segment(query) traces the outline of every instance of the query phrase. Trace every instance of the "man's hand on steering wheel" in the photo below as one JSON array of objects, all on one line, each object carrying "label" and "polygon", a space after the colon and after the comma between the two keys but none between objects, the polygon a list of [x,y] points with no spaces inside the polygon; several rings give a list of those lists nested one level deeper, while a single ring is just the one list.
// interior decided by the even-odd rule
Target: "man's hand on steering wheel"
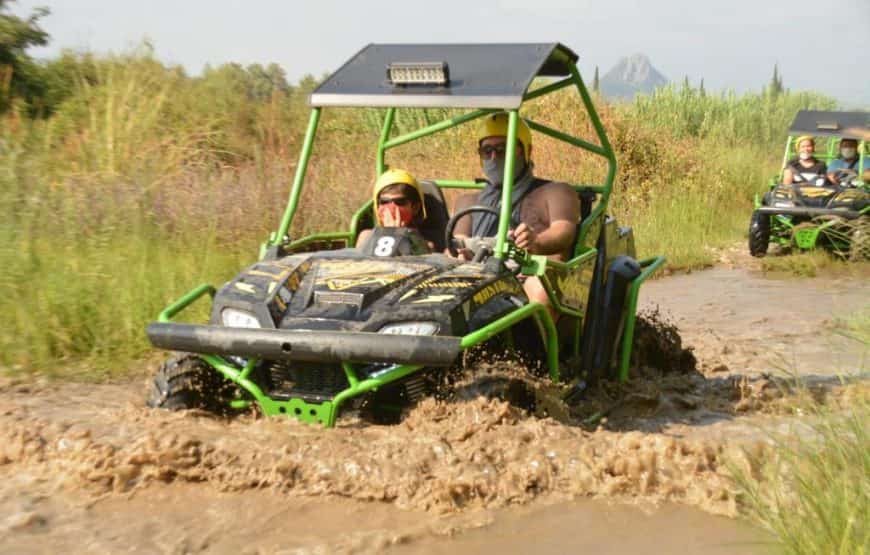
[{"label": "man's hand on steering wheel", "polygon": [[840,169],[830,173],[831,181],[838,185],[843,185],[847,186],[851,185],[853,180],[857,179],[857,172],[853,170],[849,169]]},{"label": "man's hand on steering wheel", "polygon": [[508,238],[512,239],[517,247],[530,251],[537,245],[537,241],[538,235],[534,230],[525,223],[520,223],[516,228],[508,232]]}]

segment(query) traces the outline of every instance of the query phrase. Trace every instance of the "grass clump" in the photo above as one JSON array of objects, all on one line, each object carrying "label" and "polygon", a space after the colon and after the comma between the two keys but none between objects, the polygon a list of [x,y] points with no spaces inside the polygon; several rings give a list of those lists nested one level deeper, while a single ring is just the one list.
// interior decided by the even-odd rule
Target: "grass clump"
[{"label": "grass clump", "polygon": [[792,434],[775,438],[771,449],[751,462],[748,469],[735,470],[735,478],[743,493],[743,508],[748,516],[771,532],[784,552],[791,554],[865,554],[870,548],[870,439],[867,432],[867,423],[870,419],[870,403],[866,396],[853,402],[848,412],[835,412],[829,409],[815,408],[795,428]]},{"label": "grass clump", "polygon": [[[805,403],[801,410],[804,417],[793,425],[790,433],[774,435],[768,448],[749,456],[740,463],[732,465],[732,473],[741,491],[742,507],[747,515],[772,533],[783,552],[790,554],[864,554],[870,550],[870,437],[867,426],[870,421],[870,390],[859,376],[859,381],[846,384],[838,402],[827,404]],[[870,313],[863,311],[840,323],[844,335],[870,346]]]}]

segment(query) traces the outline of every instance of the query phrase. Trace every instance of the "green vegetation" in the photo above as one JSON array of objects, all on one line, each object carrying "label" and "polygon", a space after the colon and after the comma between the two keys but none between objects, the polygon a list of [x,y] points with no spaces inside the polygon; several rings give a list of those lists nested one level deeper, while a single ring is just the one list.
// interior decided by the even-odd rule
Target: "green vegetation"
[{"label": "green vegetation", "polygon": [[[291,86],[278,66],[225,64],[194,77],[156,60],[147,44],[125,55],[99,56],[66,52],[52,61],[37,63],[25,56],[26,47],[40,42],[37,18],[22,23],[31,34],[12,49],[0,41],[0,69],[18,80],[18,67],[30,66],[30,86],[0,87],[0,289],[0,311],[7,317],[0,332],[0,367],[48,372],[85,364],[91,374],[124,373],[131,362],[147,351],[143,328],[164,305],[201,281],[223,282],[256,257],[259,245],[276,226],[285,203],[308,116],[307,96],[317,82],[310,76]],[[814,94],[711,95],[700,89],[668,88],[629,104],[609,105],[599,100],[603,121],[618,154],[619,169],[613,210],[636,229],[640,254],[666,253],[672,267],[700,267],[712,263],[715,248],[729,246],[744,237],[751,197],[777,168],[783,132],[799,107],[830,108],[834,101]],[[367,197],[374,177],[374,149],[382,111],[334,110],[324,115],[308,177],[309,187],[291,231],[295,237],[316,230],[340,228]],[[475,128],[467,126],[398,148],[387,160],[425,178],[464,178],[480,173],[473,150]],[[579,183],[600,183],[605,168],[548,138],[536,138],[534,156],[540,175]],[[589,122],[577,115],[575,100],[568,92],[536,100],[524,115],[589,137]],[[400,133],[444,117],[443,110],[417,110],[397,114]],[[11,21],[0,2],[0,21]]]},{"label": "green vegetation", "polygon": [[783,552],[791,554],[865,554],[870,547],[870,440],[867,431],[867,423],[870,419],[870,402],[865,398],[854,403],[849,412],[843,413],[817,407],[809,412],[790,436],[775,437],[772,450],[751,462],[752,468],[734,472],[744,495],[744,509],[752,519],[760,523],[773,534]]},{"label": "green vegetation", "polygon": [[[870,391],[865,381],[843,383],[837,396],[829,396],[822,405],[806,384],[797,381],[797,388],[804,391],[793,410],[803,418],[793,422],[789,431],[772,433],[767,446],[732,464],[731,471],[740,489],[742,509],[745,514],[771,532],[782,552],[792,554],[863,554],[870,550],[870,439],[866,425],[870,422]],[[863,309],[851,317],[835,322],[839,333],[870,347],[870,312]]]}]

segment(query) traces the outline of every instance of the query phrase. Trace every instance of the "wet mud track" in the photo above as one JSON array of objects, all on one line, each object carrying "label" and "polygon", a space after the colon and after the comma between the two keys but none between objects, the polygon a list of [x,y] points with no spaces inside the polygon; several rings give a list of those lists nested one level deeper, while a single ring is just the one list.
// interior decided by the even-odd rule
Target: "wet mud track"
[{"label": "wet mud track", "polygon": [[[4,380],[0,390],[0,553],[113,552],[374,553],[521,552],[559,553],[585,548],[607,553],[627,553],[652,544],[671,552],[754,553],[763,551],[764,535],[736,518],[736,492],[727,468],[770,429],[789,425],[792,399],[801,394],[774,373],[791,358],[797,371],[811,378],[811,397],[833,404],[867,388],[860,376],[844,386],[834,376],[860,372],[865,347],[837,334],[836,319],[866,307],[868,288],[858,280],[835,283],[819,280],[771,280],[745,271],[719,268],[651,282],[642,293],[645,311],[657,307],[676,324],[684,345],[692,348],[699,370],[642,368],[630,387],[604,386],[585,392],[584,404],[560,407],[555,396],[550,418],[537,418],[498,400],[475,399],[447,404],[425,401],[396,426],[374,426],[350,416],[332,430],[251,415],[227,421],[200,414],[153,411],[143,408],[144,380],[104,385]],[[792,300],[799,294],[824,309],[806,310]],[[775,317],[760,306],[762,298],[778,307]]]}]

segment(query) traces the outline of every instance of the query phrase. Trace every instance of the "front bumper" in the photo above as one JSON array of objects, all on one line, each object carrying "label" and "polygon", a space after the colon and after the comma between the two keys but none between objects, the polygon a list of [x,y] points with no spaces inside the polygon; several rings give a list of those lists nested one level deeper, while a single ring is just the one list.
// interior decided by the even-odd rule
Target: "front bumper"
[{"label": "front bumper", "polygon": [[203,354],[230,355],[247,358],[254,357],[262,359],[333,363],[383,363],[412,364],[426,366],[450,366],[455,362],[461,351],[461,338],[452,336],[416,336],[383,334],[368,332],[351,332],[232,328],[219,326],[170,323],[151,323],[146,332],[151,343],[157,348]]}]

